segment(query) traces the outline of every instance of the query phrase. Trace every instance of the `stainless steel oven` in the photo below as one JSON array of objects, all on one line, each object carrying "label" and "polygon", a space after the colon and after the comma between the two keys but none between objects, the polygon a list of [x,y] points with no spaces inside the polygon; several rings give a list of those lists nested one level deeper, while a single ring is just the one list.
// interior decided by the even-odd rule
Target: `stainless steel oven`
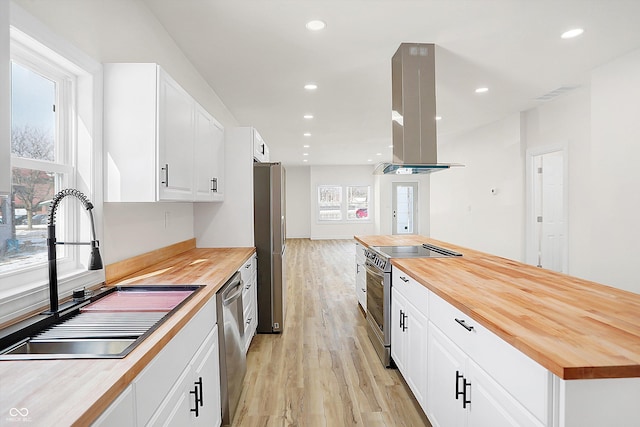
[{"label": "stainless steel oven", "polygon": [[377,352],[385,367],[391,367],[390,346],[391,340],[390,336],[391,296],[391,264],[384,256],[370,249],[365,251],[366,260],[365,265],[366,275],[367,309],[368,334]]},{"label": "stainless steel oven", "polygon": [[462,254],[443,248],[427,244],[417,246],[386,246],[370,247],[365,250],[366,289],[367,293],[367,314],[368,334],[372,343],[382,362],[385,367],[394,367],[391,357],[391,289],[392,285],[391,274],[392,269],[391,258],[436,258],[458,256]]}]

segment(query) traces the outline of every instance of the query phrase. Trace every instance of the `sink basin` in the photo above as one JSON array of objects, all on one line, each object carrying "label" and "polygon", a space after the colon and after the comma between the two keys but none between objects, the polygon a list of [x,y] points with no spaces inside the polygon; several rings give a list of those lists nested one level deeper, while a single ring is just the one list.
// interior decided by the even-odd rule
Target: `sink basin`
[{"label": "sink basin", "polygon": [[85,358],[123,358],[145,339],[198,291],[203,287],[194,285],[176,286],[155,285],[157,286],[121,286],[110,288],[94,296],[78,302],[63,314],[32,322],[26,327],[0,337],[0,360],[80,359]]},{"label": "sink basin", "polygon": [[13,356],[11,360],[29,359],[33,359],[32,355],[38,355],[38,359],[85,358],[120,358],[129,352],[128,348],[137,340],[132,338],[130,339],[98,339],[66,340],[62,339],[54,340],[30,340],[19,344],[4,354]]}]

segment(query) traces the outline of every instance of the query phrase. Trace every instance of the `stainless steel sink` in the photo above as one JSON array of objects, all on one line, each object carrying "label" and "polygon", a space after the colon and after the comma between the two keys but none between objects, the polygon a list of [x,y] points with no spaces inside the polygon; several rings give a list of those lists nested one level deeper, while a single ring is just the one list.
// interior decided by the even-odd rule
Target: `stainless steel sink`
[{"label": "stainless steel sink", "polygon": [[[134,286],[110,288],[100,294],[78,303],[77,307],[69,310],[63,315],[46,322],[39,321],[36,326],[23,331],[20,330],[0,339],[0,360],[80,359],[85,358],[123,358],[128,354],[196,293],[202,286],[150,286],[138,287]],[[171,304],[167,306],[162,294],[169,291],[173,292]],[[123,309],[123,302],[129,305],[130,309]],[[181,301],[175,299],[176,293],[180,295]],[[134,305],[130,305],[133,296]]]},{"label": "stainless steel sink", "polygon": [[137,340],[132,338],[130,339],[92,339],[70,340],[65,339],[49,340],[30,340],[21,343],[9,350],[3,355],[12,356],[11,360],[30,359],[34,359],[33,355],[37,355],[39,359],[84,358],[121,358],[123,354],[128,353],[127,349]]}]

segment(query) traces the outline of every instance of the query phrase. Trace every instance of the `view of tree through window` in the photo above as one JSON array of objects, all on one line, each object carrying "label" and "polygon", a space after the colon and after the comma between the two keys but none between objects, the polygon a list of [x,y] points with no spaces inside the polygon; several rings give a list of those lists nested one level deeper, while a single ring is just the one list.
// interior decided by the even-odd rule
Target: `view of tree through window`
[{"label": "view of tree through window", "polygon": [[347,219],[352,220],[362,220],[369,219],[369,214],[368,210],[369,206],[369,186],[349,186],[347,189]]},{"label": "view of tree through window", "polygon": [[3,199],[0,205],[2,220],[0,227],[0,272],[5,272],[46,260],[47,215],[48,205],[56,191],[56,182],[60,180],[47,164],[56,162],[56,139],[57,131],[55,107],[58,88],[56,82],[25,66],[12,61],[11,68],[11,114],[12,191],[9,197]]},{"label": "view of tree through window", "polygon": [[340,186],[320,185],[322,186],[318,186],[318,207],[319,211],[318,215],[318,219],[322,221],[338,221],[342,219],[342,187]]}]

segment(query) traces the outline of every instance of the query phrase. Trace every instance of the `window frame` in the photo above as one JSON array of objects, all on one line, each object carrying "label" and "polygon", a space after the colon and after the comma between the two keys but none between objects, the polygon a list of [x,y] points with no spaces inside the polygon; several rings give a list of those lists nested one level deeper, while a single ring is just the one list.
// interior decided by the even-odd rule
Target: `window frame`
[{"label": "window frame", "polygon": [[[68,115],[58,114],[57,127],[66,128],[71,142],[68,150],[55,155],[61,155],[75,167],[75,173],[68,174],[68,182],[63,186],[80,190],[92,201],[97,236],[99,240],[103,237],[102,142],[102,65],[50,30],[17,5],[11,3],[9,46],[0,46],[2,61],[20,57],[19,64],[43,58],[59,65],[63,84],[57,90],[74,99],[63,109],[58,98],[59,111],[69,111]],[[0,278],[0,324],[48,305],[48,285],[47,262],[36,267],[7,273]],[[75,260],[58,259],[59,296],[61,300],[70,295],[75,288],[98,285],[105,282],[105,270],[90,271],[86,270],[89,248],[73,246],[65,249],[76,254]],[[83,205],[77,200],[66,197],[59,207],[60,211],[67,210],[67,220],[59,222],[58,240],[63,229],[68,229],[73,239],[87,242],[90,238],[89,216],[81,213]],[[52,162],[13,157],[10,145],[7,149],[12,167],[38,166],[35,169],[49,169],[53,172],[66,171],[66,167]]]},{"label": "window frame", "polygon": [[[373,220],[370,208],[372,205],[371,197],[372,193],[370,184],[318,184],[316,192],[317,195],[316,200],[317,202],[315,211],[316,221],[319,224],[350,224],[371,223]],[[340,188],[341,193],[340,208],[340,219],[322,219],[320,211],[322,207],[320,201],[320,189],[328,187]],[[367,218],[348,218],[348,208],[349,207],[348,194],[349,189],[354,187],[366,187],[368,192],[367,203],[368,214]]]}]

